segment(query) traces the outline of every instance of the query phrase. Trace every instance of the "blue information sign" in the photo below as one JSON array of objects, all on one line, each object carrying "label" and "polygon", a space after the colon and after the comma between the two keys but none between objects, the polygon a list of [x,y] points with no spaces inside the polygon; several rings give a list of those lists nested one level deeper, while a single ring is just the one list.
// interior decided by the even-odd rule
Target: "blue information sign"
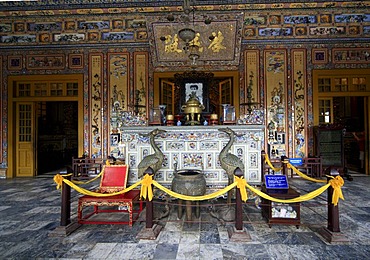
[{"label": "blue information sign", "polygon": [[289,163],[294,166],[301,166],[303,163],[303,159],[301,158],[289,158]]},{"label": "blue information sign", "polygon": [[289,187],[286,175],[265,175],[265,185],[267,189],[288,189]]}]

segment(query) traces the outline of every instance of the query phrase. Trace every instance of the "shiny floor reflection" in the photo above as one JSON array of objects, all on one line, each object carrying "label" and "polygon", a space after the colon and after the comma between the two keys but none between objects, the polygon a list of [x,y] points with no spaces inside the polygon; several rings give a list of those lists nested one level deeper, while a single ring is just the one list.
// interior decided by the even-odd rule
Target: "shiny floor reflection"
[{"label": "shiny floor reflection", "polygon": [[[355,175],[353,181],[346,181],[342,190],[346,200],[339,203],[341,233],[349,240],[345,244],[329,244],[320,236],[318,231],[327,225],[327,210],[322,198],[326,198],[326,193],[319,199],[301,204],[301,224],[298,229],[293,225],[274,225],[270,228],[262,217],[261,211],[253,202],[243,205],[244,214],[243,219],[245,229],[251,237],[251,242],[231,242],[227,231],[233,223],[223,223],[209,215],[209,207],[202,208],[199,221],[190,224],[178,219],[176,207],[171,207],[168,216],[160,220],[159,224],[164,226],[156,240],[140,240],[136,236],[145,226],[145,222],[137,222],[131,227],[124,225],[84,225],[66,237],[49,236],[60,225],[60,209],[61,193],[56,189],[51,177],[26,179],[0,179],[0,258],[5,259],[165,259],[356,259],[366,259],[370,254],[370,177],[363,175]],[[295,178],[289,182],[303,194],[316,189],[320,185]],[[73,219],[76,215],[77,193],[73,192],[72,201]]]}]

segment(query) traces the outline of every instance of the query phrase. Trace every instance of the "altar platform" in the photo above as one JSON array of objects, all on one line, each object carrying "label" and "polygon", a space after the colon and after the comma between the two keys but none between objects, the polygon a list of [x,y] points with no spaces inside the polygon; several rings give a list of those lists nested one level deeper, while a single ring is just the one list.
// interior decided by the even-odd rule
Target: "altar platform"
[{"label": "altar platform", "polygon": [[[124,154],[125,161],[129,166],[129,178],[128,182],[132,184],[138,181],[138,166],[145,156],[154,153],[153,149],[150,144],[149,138],[144,136],[156,128],[167,131],[164,133],[160,134],[155,137],[155,142],[158,147],[164,154],[164,161],[161,168],[157,173],[155,178],[157,182],[165,186],[170,186],[174,175],[174,165],[177,165],[178,169],[201,169],[205,176],[208,187],[214,187],[216,188],[226,186],[228,181],[228,176],[222,168],[219,161],[219,154],[223,147],[228,143],[230,139],[228,135],[218,129],[228,127],[237,134],[229,152],[239,157],[245,166],[244,177],[248,183],[258,185],[262,183],[261,164],[261,152],[264,148],[264,126],[260,125],[226,125],[204,126],[200,126],[161,126],[139,127],[121,127],[121,148],[119,147],[115,150],[122,149],[119,154]],[[114,153],[113,156],[119,156]]]},{"label": "altar platform", "polygon": [[[185,259],[298,259],[367,259],[370,254],[370,240],[369,227],[370,211],[369,176],[353,174],[354,181],[346,181],[342,189],[346,200],[339,202],[341,232],[348,238],[349,242],[345,244],[329,244],[322,239],[317,231],[326,224],[326,207],[314,208],[315,213],[308,203],[301,203],[301,224],[298,229],[294,226],[274,225],[269,228],[260,211],[253,203],[244,204],[243,208],[245,213],[244,226],[251,236],[251,242],[243,243],[231,242],[228,237],[227,228],[230,224],[222,224],[210,216],[206,210],[202,210],[199,222],[189,226],[182,220],[177,220],[177,211],[172,209],[169,216],[159,221],[164,227],[156,240],[140,240],[135,237],[146,224],[138,221],[131,228],[127,225],[84,225],[67,237],[56,237],[51,235],[60,222],[60,190],[56,190],[51,176],[41,176],[36,178],[0,179],[0,259]],[[290,185],[301,191],[314,190],[318,185],[304,181],[299,178],[290,179]],[[76,217],[77,194],[72,192],[72,217]]]}]

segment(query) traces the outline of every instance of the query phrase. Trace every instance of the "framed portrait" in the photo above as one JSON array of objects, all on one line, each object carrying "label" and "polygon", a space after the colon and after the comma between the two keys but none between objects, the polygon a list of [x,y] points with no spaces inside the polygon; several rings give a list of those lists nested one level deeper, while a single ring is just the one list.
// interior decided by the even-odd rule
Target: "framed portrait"
[{"label": "framed portrait", "polygon": [[111,134],[111,146],[118,146],[118,145],[120,141],[120,135],[119,133],[115,134],[117,133],[113,134]]},{"label": "framed portrait", "polygon": [[[194,92],[200,103],[206,108],[202,111],[205,113],[209,113],[209,85],[211,84],[213,77],[213,73],[208,73],[202,72],[192,71],[190,72],[186,72],[182,74],[175,74],[175,86],[179,87],[178,104],[178,109],[180,113],[181,107],[186,104],[189,99],[191,94]],[[178,113],[177,111],[174,112]]]},{"label": "framed portrait", "polygon": [[185,83],[185,93],[186,97],[185,98],[185,102],[187,102],[190,97],[194,92],[196,97],[197,97],[201,104],[204,104],[203,99],[203,83]]},{"label": "framed portrait", "polygon": [[327,49],[313,49],[312,52],[312,63],[315,64],[326,64],[328,61]]}]

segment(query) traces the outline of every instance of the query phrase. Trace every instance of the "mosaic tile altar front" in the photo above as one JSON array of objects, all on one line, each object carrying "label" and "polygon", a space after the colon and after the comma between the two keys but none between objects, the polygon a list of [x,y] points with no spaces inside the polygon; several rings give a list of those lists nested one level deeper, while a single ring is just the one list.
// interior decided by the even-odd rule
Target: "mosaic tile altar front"
[{"label": "mosaic tile altar front", "polygon": [[[172,183],[175,162],[178,166],[178,169],[203,169],[208,186],[213,186],[226,185],[228,179],[226,173],[221,167],[218,158],[220,152],[229,140],[229,136],[217,130],[223,126],[197,126],[196,128],[183,126],[184,127],[159,127],[168,131],[158,137],[154,140],[163,152],[165,157],[162,169],[160,169],[156,177],[156,181],[169,185]],[[261,152],[264,140],[264,127],[260,125],[240,125],[238,126],[229,126],[239,135],[235,140],[230,152],[238,156],[243,162],[245,166],[245,179],[252,184],[261,184]],[[125,155],[126,161],[130,168],[130,182],[137,182],[137,166],[146,155],[154,153],[147,137],[143,137],[142,134],[146,134],[155,128],[153,127],[134,127],[132,128],[125,128],[122,132],[122,142],[125,146]]]}]

